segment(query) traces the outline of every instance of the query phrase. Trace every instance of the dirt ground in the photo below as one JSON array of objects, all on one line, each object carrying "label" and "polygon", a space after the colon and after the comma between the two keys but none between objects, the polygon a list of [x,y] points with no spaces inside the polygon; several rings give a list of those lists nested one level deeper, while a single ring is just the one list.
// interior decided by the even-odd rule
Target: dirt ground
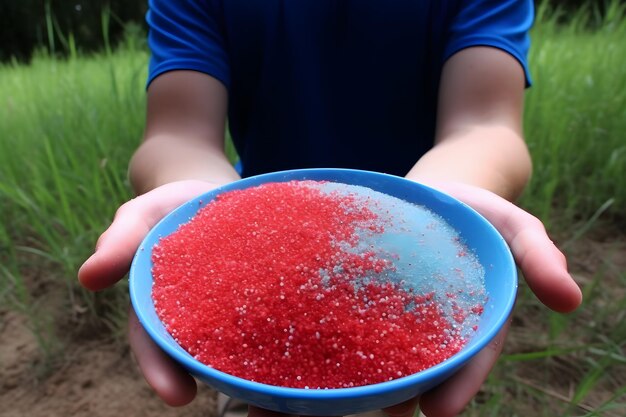
[{"label": "dirt ground", "polygon": [[[60,359],[45,368],[39,344],[28,327],[28,319],[14,311],[0,308],[0,417],[43,416],[50,417],[82,416],[97,417],[120,416],[149,416],[153,417],[180,416],[215,416],[215,392],[204,386],[200,387],[197,399],[190,405],[182,409],[172,408],[163,404],[153,393],[137,370],[126,345],[118,341],[105,331],[97,332],[78,332],[63,344],[64,348]],[[626,271],[626,244],[623,236],[611,236],[610,242],[587,241],[578,243],[571,253],[574,260],[571,264],[572,272],[582,284],[593,277],[596,267],[610,252],[615,267],[621,271]],[[554,387],[543,387],[546,391],[561,395],[565,381],[554,380]],[[510,336],[507,345],[507,349],[516,349],[516,344],[525,343]],[[40,298],[37,302],[45,303],[50,298],[45,291],[39,291]],[[523,336],[532,334],[534,329],[528,328],[517,333]],[[609,393],[594,393],[600,399]],[[521,326],[529,326],[530,320]]]},{"label": "dirt ground", "polygon": [[200,390],[197,399],[189,406],[182,409],[171,408],[165,405],[156,397],[140,375],[127,349],[109,339],[95,337],[91,339],[83,338],[75,341],[67,346],[60,366],[42,377],[37,376],[43,371],[37,369],[41,359],[37,342],[26,326],[25,319],[14,312],[3,312],[1,318],[0,343],[0,417],[40,416],[57,417],[76,416],[105,417],[112,416],[144,416],[163,417],[186,416],[195,417],[215,415],[214,401],[215,393],[205,387]]}]

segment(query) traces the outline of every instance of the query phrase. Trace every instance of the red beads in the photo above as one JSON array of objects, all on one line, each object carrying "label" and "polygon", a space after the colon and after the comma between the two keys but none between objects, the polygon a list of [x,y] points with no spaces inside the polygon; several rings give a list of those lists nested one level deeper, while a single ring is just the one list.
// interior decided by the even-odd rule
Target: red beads
[{"label": "red beads", "polygon": [[311,181],[267,184],[249,189],[224,193],[201,209],[191,221],[160,241],[153,251],[153,299],[160,318],[178,343],[201,362],[235,376],[272,385],[314,389],[350,387],[377,383],[409,375],[437,364],[460,350],[465,342],[456,323],[472,312],[458,311],[448,320],[432,294],[419,294],[396,283],[384,280],[385,273],[394,270],[393,262],[371,250],[357,250],[361,233],[383,233],[386,223],[353,195],[322,191]]}]

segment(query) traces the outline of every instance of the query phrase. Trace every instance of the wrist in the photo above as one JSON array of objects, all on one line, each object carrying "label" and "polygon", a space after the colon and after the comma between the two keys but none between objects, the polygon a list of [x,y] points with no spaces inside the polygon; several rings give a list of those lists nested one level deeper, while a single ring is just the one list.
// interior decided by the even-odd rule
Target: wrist
[{"label": "wrist", "polygon": [[185,146],[181,143],[174,142],[167,140],[152,139],[144,142],[135,153],[130,161],[128,175],[132,186],[136,194],[141,194],[168,183],[186,180],[199,180],[219,186],[236,180],[240,178],[226,157],[224,153],[210,147]]}]

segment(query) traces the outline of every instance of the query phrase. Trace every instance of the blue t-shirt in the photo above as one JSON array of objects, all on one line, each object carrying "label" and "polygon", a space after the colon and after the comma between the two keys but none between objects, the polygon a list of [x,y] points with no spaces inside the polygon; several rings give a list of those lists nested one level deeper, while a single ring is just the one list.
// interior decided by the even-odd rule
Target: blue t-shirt
[{"label": "blue t-shirt", "polygon": [[151,0],[147,19],[150,27],[149,42],[152,53],[148,82],[164,72],[181,69],[194,70],[209,74],[223,83],[229,91],[228,123],[232,138],[243,163],[243,176],[285,169],[315,167],[347,167],[404,175],[425,152],[433,146],[440,75],[444,62],[457,51],[472,46],[491,46],[508,52],[521,63],[529,80],[526,57],[529,46],[528,32],[533,20],[533,0],[435,0],[431,1],[409,0]]}]

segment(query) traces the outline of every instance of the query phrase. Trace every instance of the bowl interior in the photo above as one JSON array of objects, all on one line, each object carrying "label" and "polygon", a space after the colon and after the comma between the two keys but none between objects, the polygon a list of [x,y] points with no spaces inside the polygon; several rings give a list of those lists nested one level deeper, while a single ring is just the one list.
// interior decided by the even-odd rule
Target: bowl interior
[{"label": "bowl interior", "polygon": [[[337,169],[312,169],[279,172],[247,178],[212,191],[186,203],[172,212],[152,229],[140,246],[132,263],[130,274],[130,293],[133,306],[144,328],[159,346],[198,378],[225,393],[261,407],[283,412],[316,415],[331,415],[350,414],[396,404],[435,386],[456,371],[492,339],[505,322],[513,306],[517,288],[516,268],[511,254],[503,239],[491,224],[468,206],[436,190],[399,177],[364,171]],[[485,269],[485,286],[488,296],[478,328],[473,337],[460,352],[443,362],[422,372],[392,381],[362,387],[326,390],[311,390],[277,387],[244,380],[221,372],[201,364],[179,346],[167,332],[156,314],[151,296],[152,280],[151,248],[162,238],[177,230],[178,226],[190,220],[196,212],[221,192],[252,187],[269,182],[282,182],[291,180],[308,180],[329,181],[364,186],[407,201],[425,206],[445,219],[460,235],[470,250],[474,252]]]}]

